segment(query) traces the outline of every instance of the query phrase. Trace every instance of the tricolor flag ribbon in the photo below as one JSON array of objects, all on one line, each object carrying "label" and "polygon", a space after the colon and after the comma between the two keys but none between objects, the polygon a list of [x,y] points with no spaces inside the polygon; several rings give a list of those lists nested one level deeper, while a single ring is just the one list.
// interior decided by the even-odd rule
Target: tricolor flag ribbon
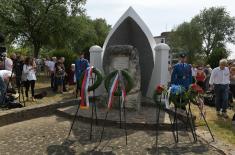
[{"label": "tricolor flag ribbon", "polygon": [[119,77],[119,84],[121,89],[122,95],[121,94],[122,99],[121,106],[122,108],[124,103],[125,102],[126,94],[125,86],[122,74],[120,70],[118,71]]},{"label": "tricolor flag ribbon", "polygon": [[114,95],[114,94],[118,88],[119,86],[121,90],[122,103],[121,104],[122,108],[125,101],[126,95],[126,94],[124,82],[122,74],[120,70],[119,70],[116,75],[113,81],[111,88],[109,92],[108,104],[108,108],[109,110],[112,106]]},{"label": "tricolor flag ribbon", "polygon": [[118,80],[119,74],[117,73],[113,81],[111,88],[109,92],[108,105],[108,109],[111,109],[114,96],[114,94],[116,91],[118,87],[118,83],[119,81]]},{"label": "tricolor flag ribbon", "polygon": [[92,68],[94,67],[88,67],[85,71],[84,77],[82,82],[81,93],[81,101],[80,108],[83,109],[88,109],[89,107],[89,94],[88,90],[89,84],[89,80],[92,76]]}]

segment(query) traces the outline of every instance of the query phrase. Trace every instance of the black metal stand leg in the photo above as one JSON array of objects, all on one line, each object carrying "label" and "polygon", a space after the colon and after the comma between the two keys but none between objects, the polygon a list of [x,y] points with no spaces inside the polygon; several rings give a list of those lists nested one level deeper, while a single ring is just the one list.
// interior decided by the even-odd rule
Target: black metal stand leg
[{"label": "black metal stand leg", "polygon": [[122,108],[121,105],[120,96],[118,97],[119,99],[119,112],[120,124],[120,128],[122,128],[122,119],[121,112]]},{"label": "black metal stand leg", "polygon": [[98,121],[97,112],[97,107],[95,103],[94,105],[95,110],[94,108],[95,112],[96,122],[96,125],[98,125]]},{"label": "black metal stand leg", "polygon": [[174,134],[175,142],[178,143],[178,123],[177,119],[178,121],[177,114],[177,107],[175,107],[175,112],[173,124],[174,126]]},{"label": "black metal stand leg", "polygon": [[197,138],[196,131],[193,119],[193,116],[191,110],[191,103],[189,103],[189,110],[188,110],[190,117],[189,122],[190,120],[190,124],[192,128],[192,132],[194,139],[194,141],[197,141]]},{"label": "black metal stand leg", "polygon": [[[93,94],[94,106],[95,110],[94,108],[95,112],[96,124],[97,125],[98,125],[98,121],[97,112],[96,100],[95,95],[95,91],[94,89]],[[94,84],[94,82],[95,79],[96,81],[96,74],[94,79],[93,81],[93,78],[92,80],[92,84]]]},{"label": "black metal stand leg", "polygon": [[208,124],[206,120],[205,116],[202,111],[202,110],[199,106],[198,104],[198,107],[203,118],[205,122],[209,132],[210,132],[210,134],[214,142],[214,137]]},{"label": "black metal stand leg", "polygon": [[179,137],[178,139],[178,120],[177,107],[175,111],[176,111],[176,120],[175,118],[176,126],[176,141],[178,144],[179,139],[178,141]]},{"label": "black metal stand leg", "polygon": [[91,124],[90,129],[90,141],[92,139],[92,135],[93,123],[93,116],[94,106],[93,108],[94,104],[93,102],[92,109],[91,122],[90,126]]},{"label": "black metal stand leg", "polygon": [[185,110],[186,112],[187,118],[185,127],[186,129],[186,131],[188,131],[188,127],[189,119],[189,112],[188,114],[187,110]]},{"label": "black metal stand leg", "polygon": [[70,128],[69,134],[68,134],[67,138],[70,136],[73,126],[77,117],[78,112],[80,107],[80,101],[77,102],[79,102],[78,105],[74,118]]},{"label": "black metal stand leg", "polygon": [[105,119],[103,125],[102,131],[101,134],[100,143],[102,141],[104,130],[105,122],[107,118],[109,110],[106,112]]},{"label": "black metal stand leg", "polygon": [[21,102],[21,94],[20,87],[16,86],[18,87],[17,90],[18,88],[19,98],[19,102]]},{"label": "black metal stand leg", "polygon": [[[159,128],[159,124],[160,110],[160,106],[158,109],[158,114],[157,112],[156,114],[157,118],[156,119],[156,148],[158,148],[158,142]],[[155,108],[157,109],[157,107]],[[156,110],[156,111],[157,111],[157,110]]]},{"label": "black metal stand leg", "polygon": [[[168,114],[171,126],[172,133],[175,141],[176,143],[176,139],[174,131],[174,122],[172,122],[170,114]],[[173,119],[173,121],[174,121],[174,120]]]},{"label": "black metal stand leg", "polygon": [[123,105],[123,109],[124,121],[124,125],[126,138],[126,146],[127,144],[127,135],[126,122],[126,113],[125,102]]},{"label": "black metal stand leg", "polygon": [[186,111],[187,115],[187,120],[186,125],[187,127],[189,122],[189,125],[192,135],[194,139],[195,142],[195,136],[192,124],[191,118],[189,117],[190,113],[189,115],[190,112],[188,111],[190,110]]}]

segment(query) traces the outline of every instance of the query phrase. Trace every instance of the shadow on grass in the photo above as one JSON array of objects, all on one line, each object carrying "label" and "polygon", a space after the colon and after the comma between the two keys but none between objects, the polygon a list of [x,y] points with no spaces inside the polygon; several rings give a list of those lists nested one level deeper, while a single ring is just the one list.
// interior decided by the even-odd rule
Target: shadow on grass
[{"label": "shadow on grass", "polygon": [[147,150],[151,155],[160,154],[169,154],[176,155],[189,154],[204,154],[209,152],[209,146],[199,141],[195,144],[189,143],[187,144],[183,143],[175,144],[171,144],[163,146],[156,147],[156,145],[152,146],[152,148],[147,148]]}]

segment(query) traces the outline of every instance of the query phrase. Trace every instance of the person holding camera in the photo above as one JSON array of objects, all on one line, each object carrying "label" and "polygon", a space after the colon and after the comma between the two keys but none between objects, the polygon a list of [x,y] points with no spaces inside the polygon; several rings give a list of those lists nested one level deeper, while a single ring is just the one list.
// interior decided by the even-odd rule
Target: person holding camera
[{"label": "person holding camera", "polygon": [[29,100],[28,95],[29,87],[31,87],[32,101],[35,101],[34,96],[34,92],[36,77],[36,64],[33,58],[29,57],[28,56],[25,60],[25,62],[23,66],[23,75],[22,75],[25,82],[24,81],[25,87],[25,92],[27,100],[28,102]]}]

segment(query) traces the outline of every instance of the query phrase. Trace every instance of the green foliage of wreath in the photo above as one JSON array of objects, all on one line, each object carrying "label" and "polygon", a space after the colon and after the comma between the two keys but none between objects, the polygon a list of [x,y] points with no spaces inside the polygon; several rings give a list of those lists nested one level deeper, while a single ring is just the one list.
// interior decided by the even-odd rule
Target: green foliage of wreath
[{"label": "green foliage of wreath", "polygon": [[162,94],[158,94],[156,90],[155,92],[154,90],[153,99],[159,108],[165,108],[165,102],[160,101],[160,98]]},{"label": "green foliage of wreath", "polygon": [[186,93],[181,94],[177,95],[179,94],[175,95],[177,94],[170,94],[170,100],[169,98],[170,102],[172,102],[176,107],[180,108],[184,108],[189,102],[189,98],[188,98]]},{"label": "green foliage of wreath", "polygon": [[[123,76],[124,80],[125,78],[126,83],[125,87],[126,93],[130,92],[130,91],[133,87],[134,85],[133,80],[129,73],[125,70],[121,70],[121,72]],[[105,87],[108,92],[109,92],[111,85],[111,83],[110,83],[114,78],[114,77],[117,73],[118,71],[117,70],[112,72],[105,78]],[[116,92],[115,91],[114,96],[121,96],[121,90],[119,87]]]},{"label": "green foliage of wreath", "polygon": [[[98,87],[102,82],[103,78],[102,74],[100,70],[94,67],[92,69],[92,74],[93,72],[96,76],[95,80],[93,84],[94,85],[92,85],[88,87],[88,91],[91,91],[97,89],[95,88],[99,88]],[[82,87],[82,83],[84,76],[85,72],[84,70],[79,80],[79,87],[81,88]]]}]

